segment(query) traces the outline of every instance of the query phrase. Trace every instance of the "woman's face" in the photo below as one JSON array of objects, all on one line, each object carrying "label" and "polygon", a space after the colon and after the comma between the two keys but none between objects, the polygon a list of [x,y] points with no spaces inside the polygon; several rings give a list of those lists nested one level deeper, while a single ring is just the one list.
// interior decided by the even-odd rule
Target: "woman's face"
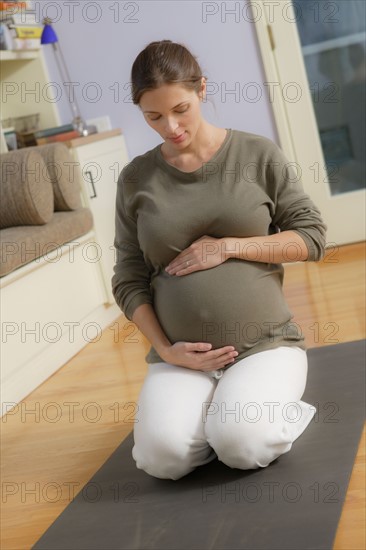
[{"label": "woman's face", "polygon": [[[201,103],[199,95],[193,90],[188,90],[178,83],[166,84],[154,90],[145,92],[141,97],[139,105],[144,115],[146,121],[173,149],[183,149],[191,143],[194,138],[203,119],[202,118],[200,104]],[[205,83],[203,83],[203,91],[205,87]]]}]

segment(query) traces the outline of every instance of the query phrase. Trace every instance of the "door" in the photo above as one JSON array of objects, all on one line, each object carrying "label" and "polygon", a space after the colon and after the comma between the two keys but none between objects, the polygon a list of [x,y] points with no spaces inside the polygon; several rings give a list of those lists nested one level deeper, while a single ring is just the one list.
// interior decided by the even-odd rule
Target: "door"
[{"label": "door", "polygon": [[325,0],[299,0],[283,2],[265,0],[261,5],[263,19],[256,18],[256,26],[268,81],[274,79],[272,102],[282,148],[291,160],[296,162],[305,190],[319,207],[328,226],[327,241],[338,245],[363,240],[365,223],[365,72],[366,2],[357,0],[339,0],[332,2]]}]

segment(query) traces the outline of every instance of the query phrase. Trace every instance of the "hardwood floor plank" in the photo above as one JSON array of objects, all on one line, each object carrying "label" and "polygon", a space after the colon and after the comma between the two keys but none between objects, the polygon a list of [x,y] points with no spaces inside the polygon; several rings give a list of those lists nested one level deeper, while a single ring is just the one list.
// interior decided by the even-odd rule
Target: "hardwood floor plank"
[{"label": "hardwood floor plank", "polygon": [[[89,344],[2,419],[2,463],[1,467],[3,494],[1,548],[8,550],[21,550],[30,548],[106,460],[133,428],[133,417],[139,392],[147,371],[144,358],[149,349],[149,342],[122,314],[119,319],[104,331],[99,341]],[[333,250],[322,262],[285,265],[284,291],[290,308],[305,337],[309,348],[341,343],[365,338],[365,243],[358,243]],[[334,550],[353,550],[365,548],[365,430],[359,447],[337,533]]]}]

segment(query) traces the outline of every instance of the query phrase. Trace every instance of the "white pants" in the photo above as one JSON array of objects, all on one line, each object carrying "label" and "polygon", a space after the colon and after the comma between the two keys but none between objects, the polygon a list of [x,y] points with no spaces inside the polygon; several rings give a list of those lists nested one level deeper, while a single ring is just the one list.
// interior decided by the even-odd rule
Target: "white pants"
[{"label": "white pants", "polygon": [[216,458],[232,468],[249,469],[265,467],[282,454],[290,451],[292,444],[308,426],[316,411],[315,407],[300,400],[305,390],[308,366],[306,352],[298,347],[281,346],[277,348],[251,355],[222,371],[203,372],[161,362],[149,364],[147,374],[140,392],[134,427],[134,444],[132,455],[138,468],[157,478],[176,480],[188,474],[198,466],[205,464]]}]

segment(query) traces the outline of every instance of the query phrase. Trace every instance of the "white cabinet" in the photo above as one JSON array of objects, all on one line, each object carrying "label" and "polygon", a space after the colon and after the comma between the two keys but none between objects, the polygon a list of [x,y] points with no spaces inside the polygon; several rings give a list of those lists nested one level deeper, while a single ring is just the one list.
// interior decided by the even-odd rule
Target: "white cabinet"
[{"label": "white cabinet", "polygon": [[114,239],[115,235],[115,205],[118,177],[122,169],[128,162],[127,152],[124,138],[118,129],[98,135],[105,138],[97,141],[97,135],[72,140],[70,150],[75,160],[78,164],[78,171],[81,176],[81,184],[83,205],[91,209],[94,220],[94,230],[96,237],[96,251],[105,293],[105,301],[109,304],[115,304],[115,300],[112,294],[111,283],[115,261]]}]

